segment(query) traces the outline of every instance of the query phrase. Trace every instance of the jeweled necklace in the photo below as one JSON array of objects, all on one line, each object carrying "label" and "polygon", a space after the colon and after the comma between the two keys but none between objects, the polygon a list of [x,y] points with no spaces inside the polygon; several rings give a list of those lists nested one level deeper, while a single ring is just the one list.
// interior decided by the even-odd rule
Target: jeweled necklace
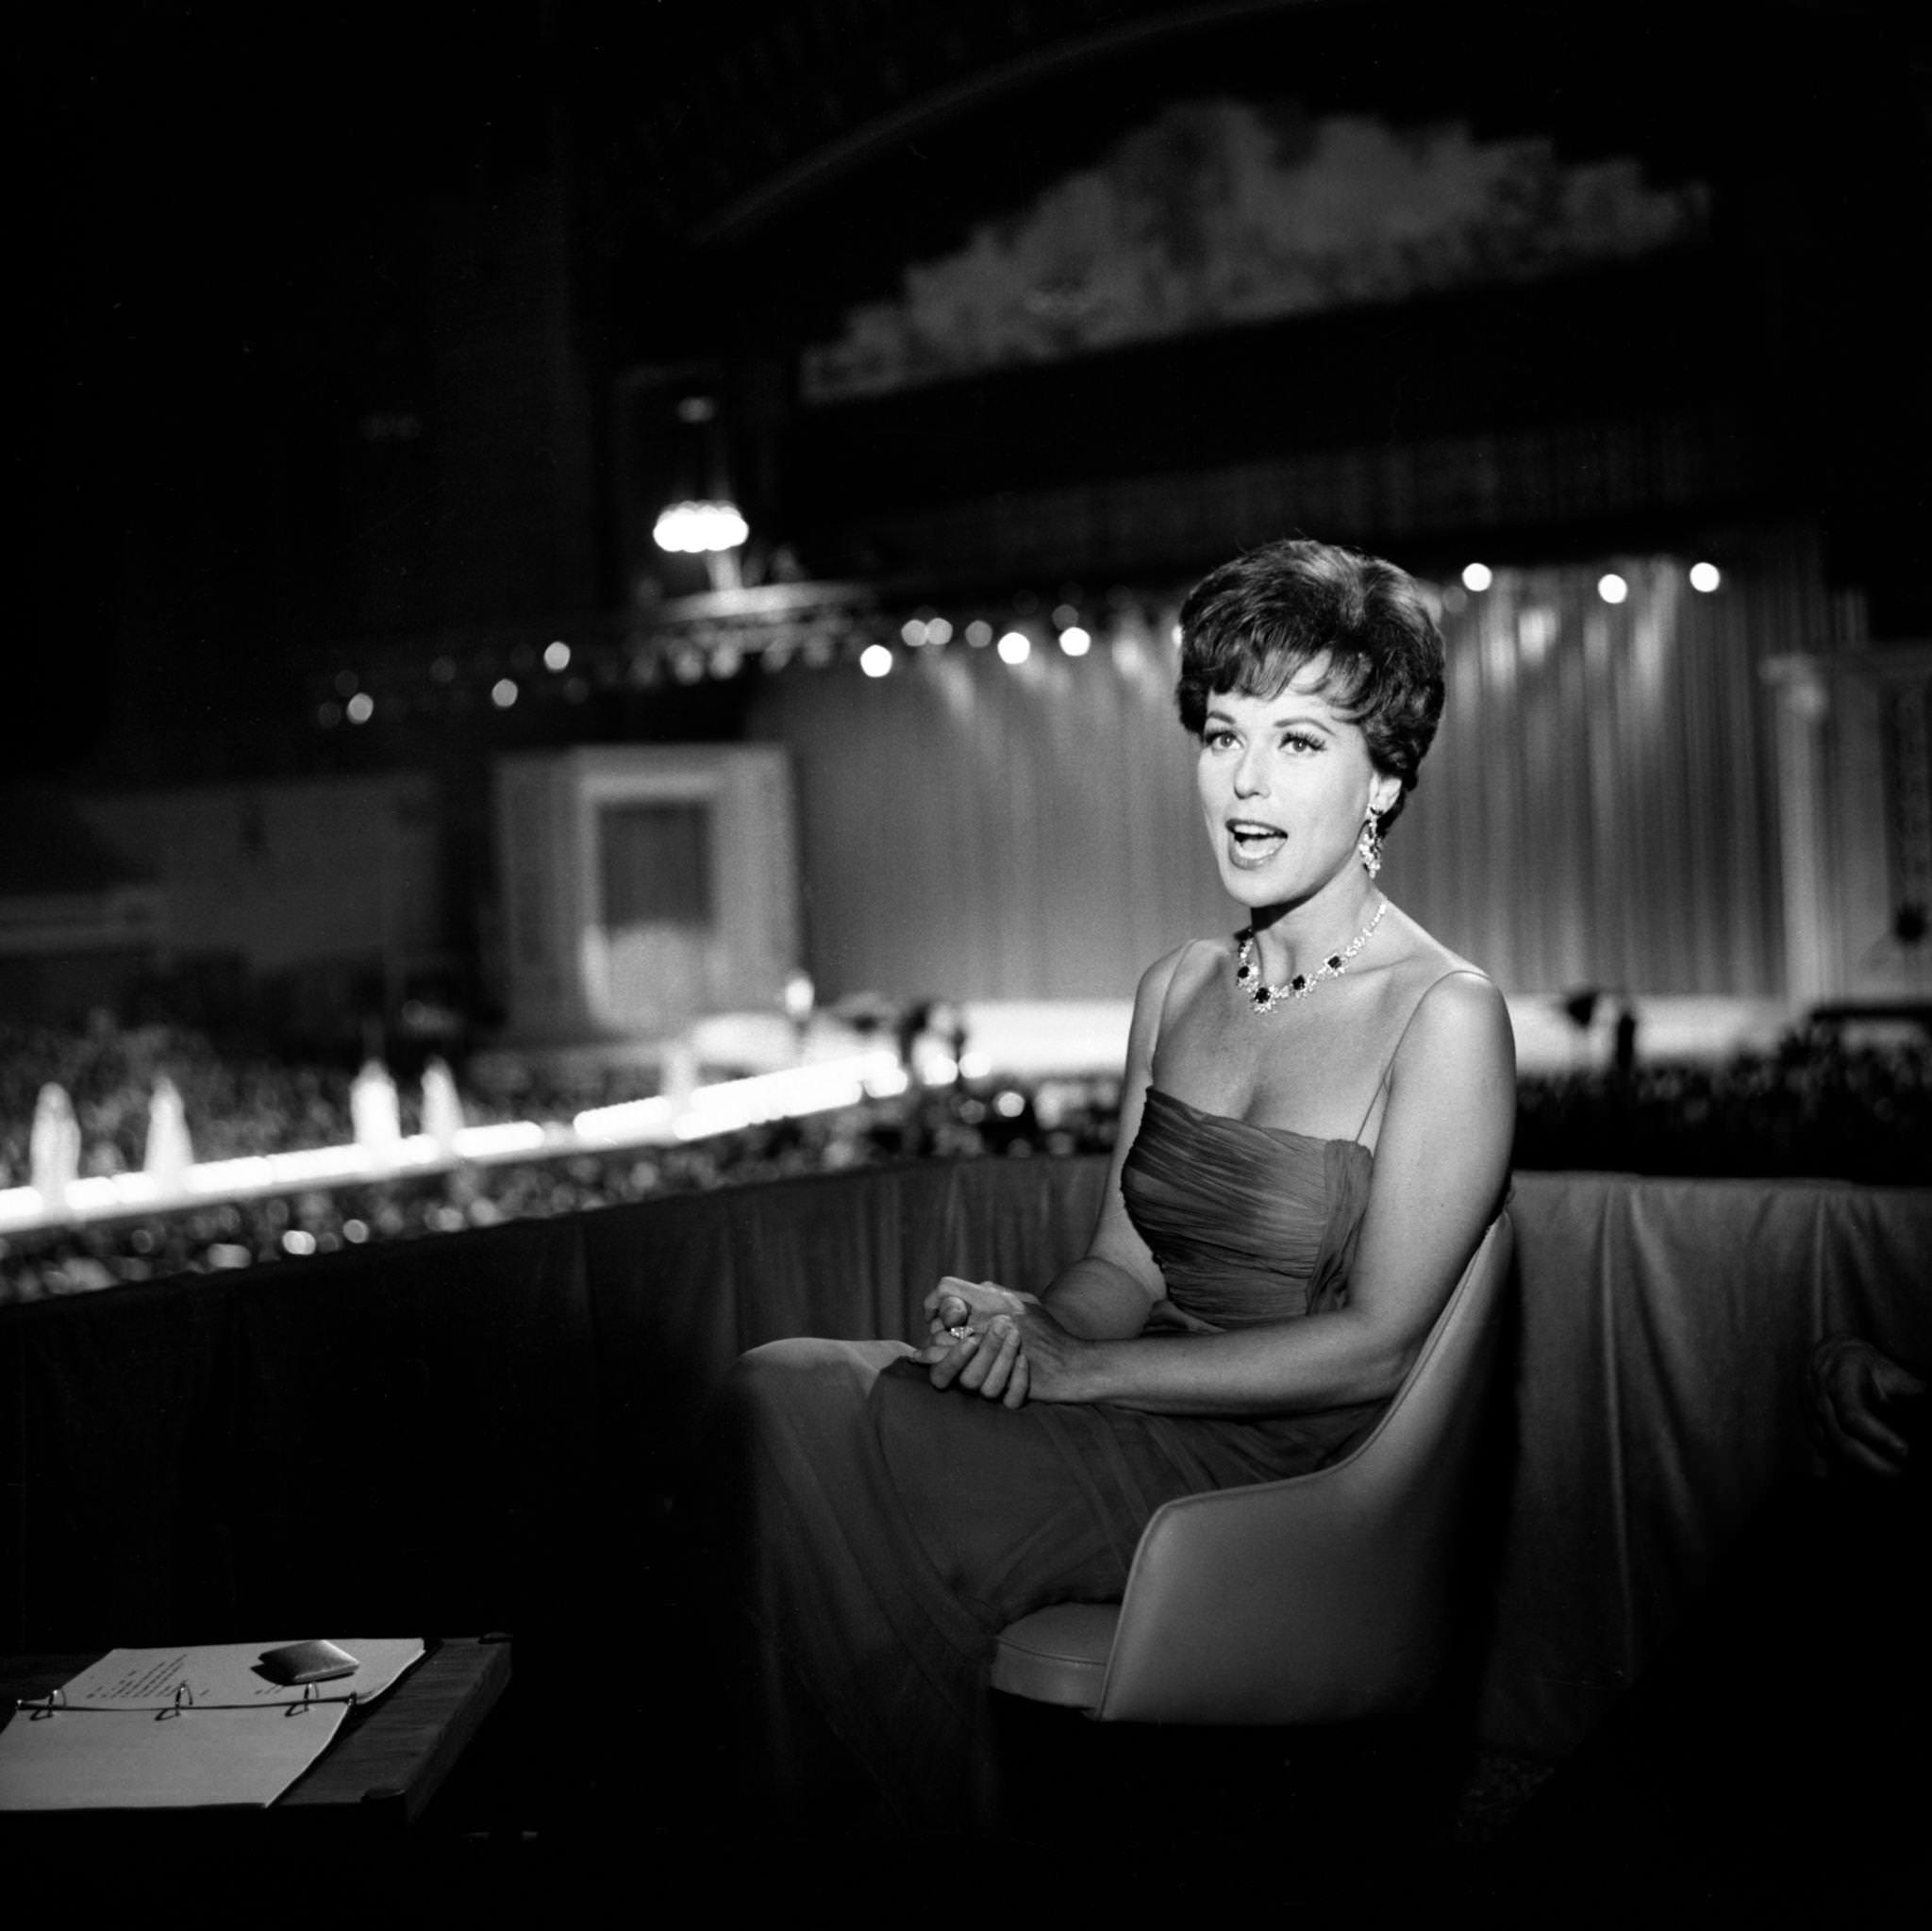
[{"label": "jeweled necklace", "polygon": [[1253,1009],[1263,1014],[1287,1000],[1306,998],[1323,979],[1340,976],[1374,933],[1391,904],[1385,896],[1371,920],[1344,949],[1328,956],[1313,974],[1298,974],[1283,985],[1271,985],[1261,982],[1255,957],[1256,933],[1252,924],[1234,935],[1238,948],[1236,978],[1239,986],[1248,994]]}]

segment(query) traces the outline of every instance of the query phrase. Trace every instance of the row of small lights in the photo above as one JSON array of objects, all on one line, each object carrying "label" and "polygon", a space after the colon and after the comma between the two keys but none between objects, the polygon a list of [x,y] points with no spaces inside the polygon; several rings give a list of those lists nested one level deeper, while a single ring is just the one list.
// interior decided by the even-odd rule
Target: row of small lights
[{"label": "row of small lights", "polygon": [[[1016,667],[1027,661],[1034,646],[1026,631],[1012,627],[995,637],[993,625],[980,618],[967,624],[962,636],[969,646],[979,650],[991,645],[1004,663]],[[1052,612],[1052,622],[1059,650],[1070,658],[1084,658],[1093,646],[1091,633],[1076,621],[1079,613],[1071,605],[1061,604]],[[914,616],[901,625],[901,640],[909,648],[943,647],[955,635],[954,625],[943,616],[925,618]],[[891,647],[883,643],[872,643],[859,654],[859,667],[866,675],[875,678],[888,674],[896,660]]]},{"label": "row of small lights", "polygon": [[[357,674],[346,670],[338,674],[335,682],[341,703],[329,699],[319,707],[318,719],[326,726],[344,720],[353,724],[365,724],[375,716],[375,699],[369,692],[358,688]],[[516,679],[507,675],[494,680],[489,692],[491,705],[500,709],[508,709],[518,702],[522,690]],[[551,641],[541,653],[542,667],[556,674],[568,670],[574,657],[569,643],[559,640]],[[440,664],[450,660],[439,659]]]},{"label": "row of small lights", "polygon": [[[976,618],[964,626],[963,639],[974,650],[991,646],[1002,661],[1014,668],[1029,660],[1034,644],[1027,632],[1016,626],[996,635],[992,624]],[[368,724],[375,716],[375,697],[358,688],[355,673],[341,672],[336,684],[341,702],[326,701],[319,709],[320,722],[329,725],[343,719],[353,724]],[[1083,658],[1093,648],[1091,633],[1077,622],[1079,611],[1063,603],[1052,612],[1052,624],[1059,650],[1069,658]],[[954,641],[955,627],[945,616],[913,617],[902,624],[899,637],[911,649],[942,647]],[[863,649],[858,660],[863,674],[875,679],[889,674],[897,660],[890,645],[875,641]],[[1716,565],[1701,559],[1689,567],[1688,579],[1692,590],[1708,594],[1720,589],[1723,575]],[[1595,591],[1603,602],[1614,606],[1626,602],[1631,587],[1624,576],[1610,571],[1598,578]],[[1484,562],[1471,561],[1460,573],[1460,584],[1472,594],[1481,594],[1492,586],[1495,573]],[[508,710],[518,702],[522,690],[516,679],[507,675],[494,680],[488,694],[495,708]],[[544,669],[558,675],[569,668],[573,656],[570,644],[560,640],[550,642],[541,655]]]},{"label": "row of small lights", "polygon": [[[1722,573],[1716,565],[1704,559],[1690,565],[1687,574],[1690,586],[1698,592],[1710,593],[1721,588]],[[1599,577],[1596,587],[1598,595],[1606,604],[1620,605],[1628,598],[1630,587],[1626,578],[1610,571]],[[1461,583],[1469,592],[1479,594],[1491,587],[1494,574],[1487,564],[1475,560],[1464,567],[1460,574]]]}]

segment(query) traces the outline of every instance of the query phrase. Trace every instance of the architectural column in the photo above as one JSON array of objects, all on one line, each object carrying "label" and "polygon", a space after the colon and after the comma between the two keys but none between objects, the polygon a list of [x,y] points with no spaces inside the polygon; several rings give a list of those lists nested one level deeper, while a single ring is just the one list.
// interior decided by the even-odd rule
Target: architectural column
[{"label": "architectural column", "polygon": [[1831,830],[1824,740],[1832,704],[1824,661],[1807,653],[1768,658],[1760,668],[1774,695],[1776,785],[1782,884],[1786,996],[1794,1007],[1805,1007],[1830,998],[1837,990],[1830,871]]}]

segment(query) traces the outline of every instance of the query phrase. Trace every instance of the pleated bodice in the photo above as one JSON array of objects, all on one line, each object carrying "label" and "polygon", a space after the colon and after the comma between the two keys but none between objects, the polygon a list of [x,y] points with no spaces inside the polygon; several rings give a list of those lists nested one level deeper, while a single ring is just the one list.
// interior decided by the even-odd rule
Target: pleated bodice
[{"label": "pleated bodice", "polygon": [[1160,1266],[1170,1300],[1184,1313],[1224,1329],[1343,1306],[1373,1171],[1373,1153],[1356,1140],[1325,1140],[1209,1113],[1150,1085],[1140,1128],[1123,1170],[1122,1186],[1128,1213]]}]

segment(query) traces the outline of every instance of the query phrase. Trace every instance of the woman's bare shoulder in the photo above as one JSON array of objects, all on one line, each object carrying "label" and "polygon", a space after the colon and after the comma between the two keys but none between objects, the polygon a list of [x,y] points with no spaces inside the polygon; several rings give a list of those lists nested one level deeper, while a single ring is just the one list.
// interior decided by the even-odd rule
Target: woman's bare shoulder
[{"label": "woman's bare shoulder", "polygon": [[1486,971],[1442,942],[1398,907],[1391,907],[1396,915],[1401,950],[1391,969],[1400,979],[1420,990],[1453,976],[1467,979],[1475,984],[1494,986]]},{"label": "woman's bare shoulder", "polygon": [[1187,941],[1155,960],[1141,976],[1136,996],[1137,1008],[1151,1001],[1157,1007],[1170,1003],[1173,998],[1184,997],[1211,974],[1223,959],[1233,959],[1232,942],[1203,938]]},{"label": "woman's bare shoulder", "polygon": [[1509,1029],[1507,1005],[1499,988],[1482,968],[1447,946],[1403,913],[1405,948],[1393,970],[1399,1005],[1411,1015],[1405,1031],[1447,1032],[1494,1039],[1499,1026],[1507,1039]]}]

